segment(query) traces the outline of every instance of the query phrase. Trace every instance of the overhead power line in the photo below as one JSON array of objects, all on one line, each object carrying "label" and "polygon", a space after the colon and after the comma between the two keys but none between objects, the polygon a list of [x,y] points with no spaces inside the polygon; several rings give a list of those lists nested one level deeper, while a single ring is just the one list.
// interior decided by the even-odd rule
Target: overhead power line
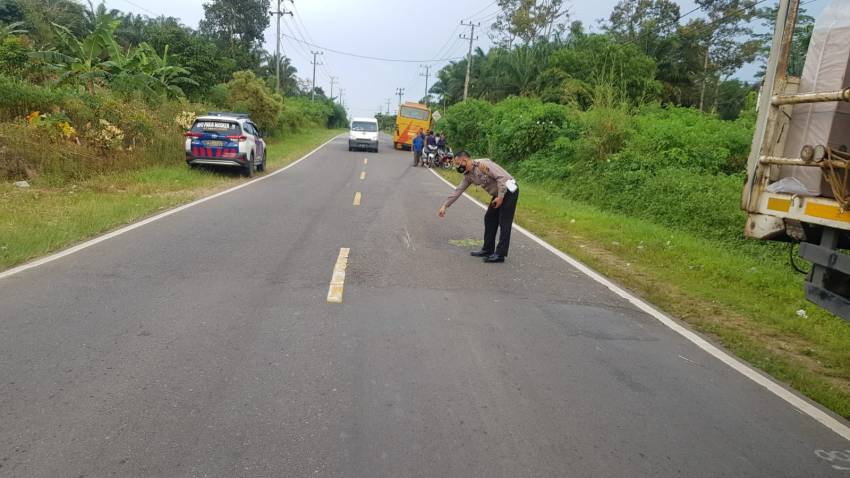
[{"label": "overhead power line", "polygon": [[282,34],[282,36],[303,44],[329,52],[341,55],[376,61],[410,63],[429,63],[439,61],[447,61],[459,59],[463,57],[447,58],[417,59],[408,59],[388,58],[363,55],[347,52],[323,46],[297,38],[298,37]]},{"label": "overhead power line", "polygon": [[123,0],[124,2],[125,3],[130,5],[157,17],[163,16],[164,17],[165,15],[158,13],[152,11],[143,6],[128,0]]},{"label": "overhead power line", "polygon": [[477,16],[489,9],[493,6],[497,4],[499,0],[495,0],[480,10],[473,14],[462,18],[465,19],[472,19]]}]

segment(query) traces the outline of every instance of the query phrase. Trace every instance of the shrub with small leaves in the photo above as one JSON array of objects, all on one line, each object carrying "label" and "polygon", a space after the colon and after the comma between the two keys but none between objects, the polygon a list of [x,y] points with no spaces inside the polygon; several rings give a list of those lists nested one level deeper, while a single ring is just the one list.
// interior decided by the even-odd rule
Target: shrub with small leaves
[{"label": "shrub with small leaves", "polygon": [[101,118],[96,126],[88,125],[85,136],[86,140],[103,151],[114,150],[119,150],[122,148],[125,136],[123,131],[116,126]]},{"label": "shrub with small leaves", "polygon": [[197,116],[195,112],[191,111],[183,111],[175,117],[175,123],[179,128],[183,130],[187,130],[191,128]]}]

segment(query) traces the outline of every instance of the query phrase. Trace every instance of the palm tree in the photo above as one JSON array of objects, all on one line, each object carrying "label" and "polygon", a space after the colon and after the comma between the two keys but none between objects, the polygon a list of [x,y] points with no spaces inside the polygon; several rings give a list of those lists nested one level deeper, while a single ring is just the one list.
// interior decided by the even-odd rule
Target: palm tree
[{"label": "palm tree", "polygon": [[291,63],[290,58],[282,55],[279,61],[275,53],[264,55],[264,62],[261,68],[260,75],[268,78],[273,82],[276,78],[275,64],[280,64],[280,71],[281,93],[287,96],[293,96],[298,94],[299,90],[297,76],[297,69]]}]

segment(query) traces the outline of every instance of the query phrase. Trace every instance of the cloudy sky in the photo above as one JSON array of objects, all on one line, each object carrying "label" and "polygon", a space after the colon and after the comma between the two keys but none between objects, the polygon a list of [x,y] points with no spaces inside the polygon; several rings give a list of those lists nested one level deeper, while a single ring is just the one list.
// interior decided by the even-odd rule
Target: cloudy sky
[{"label": "cloudy sky", "polygon": [[[338,93],[340,86],[344,89],[344,100],[351,116],[371,116],[380,108],[385,112],[389,99],[391,112],[397,103],[396,88],[404,88],[404,100],[417,100],[425,95],[424,64],[430,64],[432,75],[447,62],[434,59],[460,57],[466,54],[468,43],[457,37],[467,29],[459,26],[461,20],[480,22],[484,26],[491,24],[497,11],[496,2],[491,0],[430,0],[423,2],[401,2],[393,0],[297,0],[293,3],[285,0],[284,7],[294,11],[294,17],[285,16],[282,28],[283,50],[298,69],[300,78],[312,77],[311,50],[323,50],[316,76],[317,85],[328,91],[331,77],[337,77],[334,95]],[[196,27],[203,16],[203,0],[106,0],[107,7],[153,16],[165,15],[179,18],[187,25]],[[593,29],[599,20],[608,16],[617,0],[572,0],[570,10],[572,19],[580,20]],[[806,6],[810,14],[817,15],[830,0],[812,0]],[[266,33],[266,48],[274,52],[274,21]],[[484,30],[475,44],[486,48],[491,44]],[[685,13],[694,7],[693,0],[680,0],[681,12]],[[343,53],[406,61],[382,61],[353,57]],[[300,41],[314,43],[317,47],[305,44]]]}]

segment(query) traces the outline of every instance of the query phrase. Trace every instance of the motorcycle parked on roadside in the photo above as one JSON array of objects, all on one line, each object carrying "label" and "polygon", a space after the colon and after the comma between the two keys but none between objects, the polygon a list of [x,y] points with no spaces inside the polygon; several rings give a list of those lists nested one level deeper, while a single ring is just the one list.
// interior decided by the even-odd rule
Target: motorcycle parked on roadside
[{"label": "motorcycle parked on roadside", "polygon": [[454,155],[450,147],[445,149],[440,149],[438,153],[438,165],[444,169],[449,169],[452,167],[452,163]]},{"label": "motorcycle parked on roadside", "polygon": [[437,145],[427,145],[423,152],[423,156],[422,160],[425,167],[429,168],[438,167],[439,165],[439,151]]}]

